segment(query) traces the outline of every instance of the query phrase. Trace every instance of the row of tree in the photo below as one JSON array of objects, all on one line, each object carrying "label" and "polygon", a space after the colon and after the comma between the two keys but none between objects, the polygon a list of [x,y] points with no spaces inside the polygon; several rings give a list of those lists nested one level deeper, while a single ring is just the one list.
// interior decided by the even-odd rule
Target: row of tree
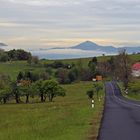
[{"label": "row of tree", "polygon": [[20,103],[21,101],[21,97],[26,97],[26,103],[29,103],[29,97],[33,97],[32,98],[39,95],[41,103],[46,101],[46,99],[47,97],[49,101],[52,102],[54,97],[59,96],[65,96],[65,91],[56,81],[52,80],[39,80],[35,82],[33,82],[30,80],[29,79],[17,81],[15,82],[11,82],[9,78],[5,75],[1,75],[0,78],[0,99],[1,103],[6,103],[7,101],[15,99],[16,103]]}]

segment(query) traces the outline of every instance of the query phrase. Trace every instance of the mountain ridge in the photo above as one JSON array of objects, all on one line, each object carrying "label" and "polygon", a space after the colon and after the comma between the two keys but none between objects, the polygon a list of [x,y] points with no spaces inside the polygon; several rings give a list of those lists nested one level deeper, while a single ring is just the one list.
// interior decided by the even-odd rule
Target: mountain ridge
[{"label": "mountain ridge", "polygon": [[0,47],[7,46],[9,46],[7,44],[3,43],[0,42]]}]

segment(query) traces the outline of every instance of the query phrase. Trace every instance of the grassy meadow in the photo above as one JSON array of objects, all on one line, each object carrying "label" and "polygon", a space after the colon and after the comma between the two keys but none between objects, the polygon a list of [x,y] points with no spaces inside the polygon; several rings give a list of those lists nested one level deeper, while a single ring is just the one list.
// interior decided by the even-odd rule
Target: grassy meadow
[{"label": "grassy meadow", "polygon": [[[92,140],[96,140],[97,136],[103,109],[103,98],[101,102],[97,101],[96,97],[95,95],[95,100],[96,100],[94,109],[91,108],[91,102],[86,95],[86,91],[92,88],[92,82],[80,82],[82,83],[77,83],[69,85],[63,85],[67,92],[67,96],[63,97],[59,97],[55,99],[53,103],[45,102],[47,103],[25,104],[10,104],[0,105],[0,139],[3,140],[67,140],[83,140],[92,138]],[[103,95],[103,91],[99,94]]]},{"label": "grassy meadow", "polygon": [[[31,66],[25,61],[15,61],[3,63],[0,63],[0,73],[4,73],[10,75],[11,78],[14,79],[15,79],[19,72],[20,71],[32,71],[36,72],[43,71],[46,69],[43,66],[44,63],[52,63],[55,61],[53,60],[42,60],[41,63],[41,65],[35,66]],[[59,60],[57,61],[62,61],[63,63],[72,64],[72,63],[76,64],[81,63],[83,67],[87,67],[88,66],[88,62],[93,58],[82,58],[80,59],[73,59]],[[134,63],[140,60],[140,54],[137,54],[133,55],[129,55],[130,58],[132,62],[130,63]],[[109,60],[111,56],[101,56],[96,58],[99,60],[97,61],[101,62],[99,61],[104,61]]]},{"label": "grassy meadow", "polygon": [[20,71],[27,71],[25,70],[29,71],[33,71],[37,72],[45,70],[43,69],[45,68],[38,66],[31,66],[25,61],[14,61],[10,62],[0,63],[0,73],[2,73],[6,74],[10,76],[12,80],[16,80],[15,79]]},{"label": "grassy meadow", "polygon": [[[78,83],[75,83],[67,85],[62,85],[66,90],[66,97],[58,97],[51,103],[48,102],[44,103],[32,103],[32,98],[30,104],[20,104],[16,105],[14,101],[4,105],[0,104],[0,140],[84,140],[89,139],[96,140],[98,133],[100,122],[102,115],[104,100],[100,102],[95,98],[95,107],[93,110],[91,107],[91,102],[88,98],[86,94],[87,90],[89,90],[93,87],[92,82],[82,82]],[[29,71],[40,72],[45,70],[46,68],[41,64],[46,63],[50,63],[55,62],[52,60],[42,60],[39,66],[31,66],[24,61],[8,62],[4,63],[0,63],[0,73],[4,73],[10,75],[11,79],[14,80],[20,71],[25,71],[25,70]],[[82,63],[83,67],[88,67],[88,63],[91,58],[86,58],[82,59],[61,60],[62,62],[67,63],[75,63],[73,64]],[[130,56],[133,60],[133,62],[140,60],[140,55],[132,55]],[[98,60],[101,61],[106,60],[110,58],[110,56],[105,56],[103,57],[98,57]],[[37,96],[34,100],[38,101]],[[104,95],[102,90],[102,94]]]}]

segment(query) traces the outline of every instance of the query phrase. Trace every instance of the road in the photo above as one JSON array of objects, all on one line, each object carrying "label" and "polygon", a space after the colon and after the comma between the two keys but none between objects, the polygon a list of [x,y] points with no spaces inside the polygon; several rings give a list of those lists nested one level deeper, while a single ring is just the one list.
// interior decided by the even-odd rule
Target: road
[{"label": "road", "polygon": [[140,140],[140,102],[134,101],[127,99],[121,95],[120,91],[116,83],[114,82],[108,82],[105,84],[106,90],[106,97],[104,114],[103,116],[102,123],[99,135],[98,140]]}]

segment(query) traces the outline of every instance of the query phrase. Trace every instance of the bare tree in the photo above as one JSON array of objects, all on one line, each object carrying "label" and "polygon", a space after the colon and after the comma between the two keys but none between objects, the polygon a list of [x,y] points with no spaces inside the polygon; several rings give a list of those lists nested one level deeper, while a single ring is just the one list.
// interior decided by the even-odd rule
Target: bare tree
[{"label": "bare tree", "polygon": [[103,76],[105,76],[109,75],[111,71],[111,67],[109,63],[106,61],[102,61],[104,62],[99,62],[97,66],[97,72]]},{"label": "bare tree", "polygon": [[114,61],[115,69],[115,77],[123,82],[125,89],[129,88],[128,87],[128,84],[130,80],[131,76],[131,69],[130,58],[128,57],[128,53],[127,55],[125,48],[124,50],[120,50],[119,53],[118,57],[117,55]]}]

